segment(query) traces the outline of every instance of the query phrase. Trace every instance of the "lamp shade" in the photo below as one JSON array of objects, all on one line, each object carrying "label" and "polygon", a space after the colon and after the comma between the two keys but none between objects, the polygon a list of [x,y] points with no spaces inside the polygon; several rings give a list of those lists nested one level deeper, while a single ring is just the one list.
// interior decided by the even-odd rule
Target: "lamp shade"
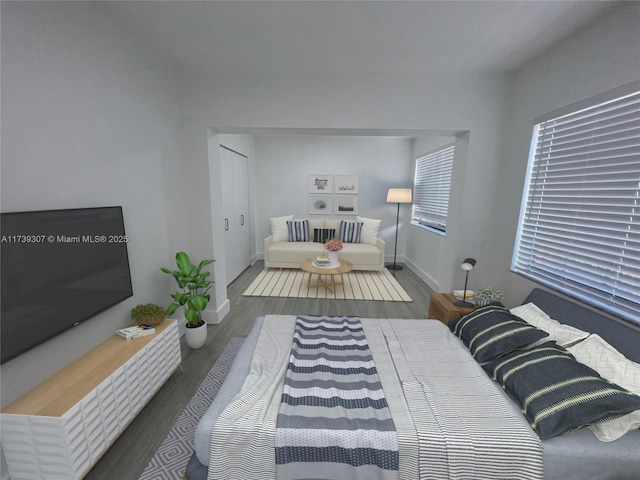
[{"label": "lamp shade", "polygon": [[473,269],[476,263],[476,260],[472,258],[466,258],[461,265],[461,268],[465,271],[469,271]]},{"label": "lamp shade", "polygon": [[387,203],[412,203],[412,188],[388,188]]}]

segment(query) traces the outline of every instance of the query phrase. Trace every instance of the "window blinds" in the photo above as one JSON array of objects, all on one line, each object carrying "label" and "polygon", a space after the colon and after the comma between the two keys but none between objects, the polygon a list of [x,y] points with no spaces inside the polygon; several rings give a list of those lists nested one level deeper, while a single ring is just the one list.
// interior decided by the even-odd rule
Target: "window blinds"
[{"label": "window blinds", "polygon": [[414,183],[414,199],[412,221],[419,224],[428,226],[444,232],[446,231],[446,225],[449,201],[454,152],[454,146],[452,145],[417,159]]},{"label": "window blinds", "polygon": [[512,269],[532,279],[640,324],[640,91],[635,92],[547,120],[534,127],[526,193],[524,197]]}]

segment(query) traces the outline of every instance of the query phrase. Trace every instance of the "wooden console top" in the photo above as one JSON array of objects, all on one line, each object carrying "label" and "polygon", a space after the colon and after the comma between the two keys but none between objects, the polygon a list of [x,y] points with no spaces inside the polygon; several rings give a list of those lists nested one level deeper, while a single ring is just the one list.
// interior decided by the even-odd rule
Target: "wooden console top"
[{"label": "wooden console top", "polygon": [[130,340],[126,340],[115,334],[56,373],[2,409],[1,414],[12,414],[60,417],[94,389],[146,345],[162,331],[176,321],[167,319],[161,324],[154,327],[156,334]]}]

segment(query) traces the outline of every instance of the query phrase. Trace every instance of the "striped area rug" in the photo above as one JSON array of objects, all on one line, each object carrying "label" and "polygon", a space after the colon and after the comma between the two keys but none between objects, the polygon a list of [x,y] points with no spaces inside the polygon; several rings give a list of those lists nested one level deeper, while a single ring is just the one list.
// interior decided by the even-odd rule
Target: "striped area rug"
[{"label": "striped area rug", "polygon": [[[243,296],[268,296],[273,297],[364,300],[411,302],[411,298],[388,270],[376,271],[353,271],[343,275],[345,285],[336,285],[333,293],[322,286],[315,288],[307,289],[309,274],[299,269],[273,269],[265,268],[246,290]],[[317,279],[315,274],[311,284],[314,285]],[[340,276],[336,276],[336,281],[340,282]]]},{"label": "striped area rug", "polygon": [[138,480],[178,480],[182,479],[194,448],[194,435],[199,420],[209,407],[226,377],[235,357],[245,338],[233,337],[229,342],[181,414],[141,475]]}]

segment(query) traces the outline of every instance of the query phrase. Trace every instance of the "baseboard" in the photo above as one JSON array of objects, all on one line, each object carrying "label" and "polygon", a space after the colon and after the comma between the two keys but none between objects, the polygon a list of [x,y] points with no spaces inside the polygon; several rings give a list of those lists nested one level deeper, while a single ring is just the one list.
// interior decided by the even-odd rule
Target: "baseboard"
[{"label": "baseboard", "polygon": [[230,311],[230,303],[229,299],[225,299],[222,305],[215,310],[204,310],[202,313],[202,318],[209,324],[217,324],[221,323],[224,318]]},{"label": "baseboard", "polygon": [[415,264],[409,260],[405,259],[404,262],[408,267],[410,269],[423,281],[435,292],[439,292],[439,283]]},{"label": "baseboard", "polygon": [[[404,256],[398,255],[395,258],[395,263],[398,264],[406,264],[406,260]],[[394,263],[394,256],[385,255],[385,259],[384,263],[385,265],[389,265]]]},{"label": "baseboard", "polygon": [[222,321],[230,311],[230,300],[226,298],[222,305],[218,308],[216,313],[217,317],[217,321],[214,323],[221,323]]}]

